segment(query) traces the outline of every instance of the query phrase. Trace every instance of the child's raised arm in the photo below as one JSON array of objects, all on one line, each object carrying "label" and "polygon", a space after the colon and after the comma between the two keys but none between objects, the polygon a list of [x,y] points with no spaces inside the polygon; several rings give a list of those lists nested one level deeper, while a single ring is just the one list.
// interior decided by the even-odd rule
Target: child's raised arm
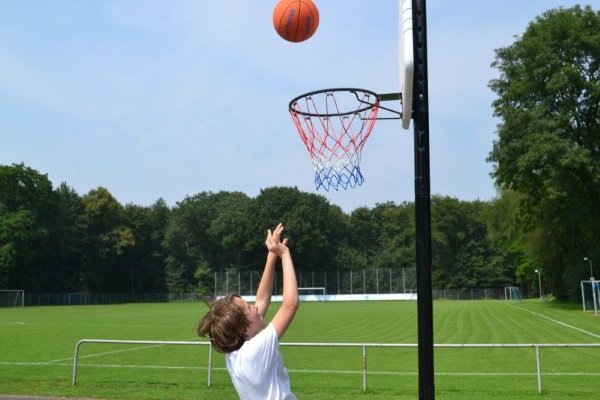
[{"label": "child's raised arm", "polygon": [[290,252],[287,246],[287,238],[281,240],[281,236],[284,228],[282,224],[279,224],[272,234],[269,229],[266,242],[268,250],[282,259],[283,285],[283,296],[282,304],[271,322],[275,329],[279,338],[281,338],[291,323],[299,306],[297,283],[294,267]]},{"label": "child's raised arm", "polygon": [[273,287],[275,265],[278,257],[275,253],[269,251],[267,257],[264,270],[257,290],[255,305],[257,306],[259,315],[264,318],[270,305]]}]

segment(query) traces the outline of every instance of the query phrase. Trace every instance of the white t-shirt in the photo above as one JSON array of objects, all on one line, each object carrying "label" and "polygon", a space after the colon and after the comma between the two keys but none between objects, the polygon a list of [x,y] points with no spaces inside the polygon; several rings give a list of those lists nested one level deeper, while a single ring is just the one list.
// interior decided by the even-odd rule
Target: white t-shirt
[{"label": "white t-shirt", "polygon": [[243,344],[241,348],[233,352],[226,354],[226,364],[233,384],[238,394],[242,400],[297,400],[291,390],[289,377],[279,350],[279,340],[275,329],[271,323],[265,329]]}]

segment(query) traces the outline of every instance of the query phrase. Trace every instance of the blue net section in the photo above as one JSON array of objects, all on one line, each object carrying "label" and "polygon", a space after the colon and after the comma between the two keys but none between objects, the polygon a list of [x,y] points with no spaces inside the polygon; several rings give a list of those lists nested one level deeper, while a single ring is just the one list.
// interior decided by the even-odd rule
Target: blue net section
[{"label": "blue net section", "polygon": [[290,113],[312,160],[315,172],[315,185],[317,190],[322,188],[326,191],[353,188],[360,185],[365,181],[360,169],[360,162],[362,149],[374,126],[379,109],[379,98],[375,93],[357,89],[332,89],[311,93],[300,97],[290,102]]},{"label": "blue net section", "polygon": [[342,187],[345,190],[349,188],[353,188],[360,185],[364,182],[364,178],[360,170],[360,166],[344,166],[339,170],[333,167],[320,168],[315,164],[315,183],[316,189],[322,188],[327,191],[331,189],[337,190]]}]

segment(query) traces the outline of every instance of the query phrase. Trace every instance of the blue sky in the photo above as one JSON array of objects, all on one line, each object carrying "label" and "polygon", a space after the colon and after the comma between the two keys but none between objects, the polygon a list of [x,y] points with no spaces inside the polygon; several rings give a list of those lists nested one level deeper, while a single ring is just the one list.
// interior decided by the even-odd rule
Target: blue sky
[{"label": "blue sky", "polygon": [[[263,187],[294,186],[303,191],[319,193],[348,213],[359,206],[414,200],[413,130],[403,130],[399,121],[378,121],[362,153],[361,169],[366,181],[359,188],[335,192],[315,191],[312,164],[287,111],[289,100],[308,91],[337,87],[358,87],[381,93],[399,92],[398,0],[317,0],[321,24],[312,39],[296,45],[282,40],[274,31],[271,18],[275,1],[247,0],[88,0],[0,0],[0,164],[23,163],[47,175],[55,186],[64,181],[82,195],[99,186],[105,187],[123,204],[149,205],[162,197],[170,206],[199,191],[240,191],[255,197]],[[490,107],[494,97],[487,85],[498,73],[490,67],[495,49],[510,45],[535,17],[554,7],[591,4],[597,10],[598,1],[510,0],[431,0],[427,1],[431,162],[431,193],[467,200],[489,200],[495,196],[490,164],[485,161],[493,143],[497,122]]]}]

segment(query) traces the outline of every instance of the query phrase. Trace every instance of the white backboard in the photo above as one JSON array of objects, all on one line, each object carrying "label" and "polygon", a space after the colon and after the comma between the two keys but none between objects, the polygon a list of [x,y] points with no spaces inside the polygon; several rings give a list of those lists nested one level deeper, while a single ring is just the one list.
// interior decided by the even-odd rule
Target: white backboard
[{"label": "white backboard", "polygon": [[402,125],[404,129],[408,129],[410,125],[410,121],[412,117],[413,93],[414,60],[413,41],[412,0],[399,0],[399,29],[400,79],[400,91],[402,94]]}]

